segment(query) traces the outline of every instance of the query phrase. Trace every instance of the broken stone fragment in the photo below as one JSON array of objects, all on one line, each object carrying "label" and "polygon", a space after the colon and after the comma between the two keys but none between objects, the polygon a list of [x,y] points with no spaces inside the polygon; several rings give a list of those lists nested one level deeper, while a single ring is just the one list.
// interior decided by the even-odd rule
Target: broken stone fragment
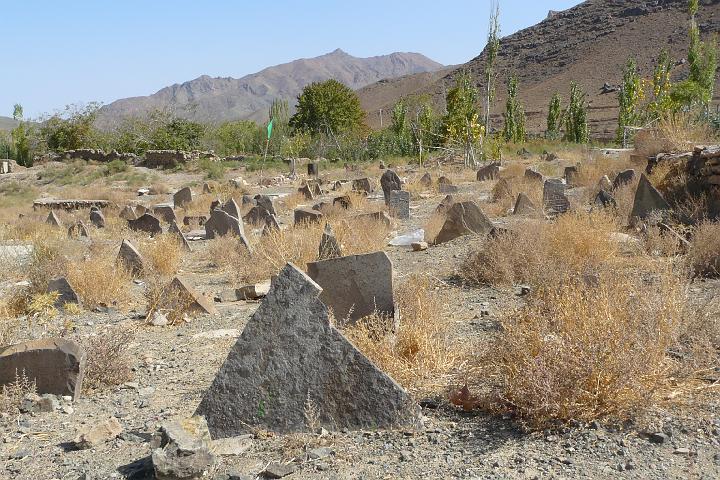
[{"label": "broken stone fragment", "polygon": [[123,432],[123,427],[115,417],[111,417],[110,419],[82,428],[74,440],[75,448],[82,449],[86,449],[95,448],[102,444],[114,439]]}]

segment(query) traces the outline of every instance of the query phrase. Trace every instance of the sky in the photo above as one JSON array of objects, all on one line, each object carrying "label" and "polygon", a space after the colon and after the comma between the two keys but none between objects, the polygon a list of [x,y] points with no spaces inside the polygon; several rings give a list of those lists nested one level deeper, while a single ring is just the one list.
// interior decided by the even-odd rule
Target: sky
[{"label": "sky", "polygon": [[[492,0],[364,0],[351,2],[339,0],[24,0],[18,1],[0,0],[0,29],[3,39],[0,43],[0,116],[11,116],[15,102],[23,105],[26,119],[54,112],[69,104],[95,102],[109,103],[120,98],[151,94],[166,86],[191,80],[202,75],[239,78],[273,65],[324,54],[339,48],[357,57],[383,55],[398,51],[421,53],[445,65],[464,63],[478,55],[485,45]],[[578,4],[580,0],[500,0],[501,34],[505,36],[544,20],[550,10],[563,10]]]}]

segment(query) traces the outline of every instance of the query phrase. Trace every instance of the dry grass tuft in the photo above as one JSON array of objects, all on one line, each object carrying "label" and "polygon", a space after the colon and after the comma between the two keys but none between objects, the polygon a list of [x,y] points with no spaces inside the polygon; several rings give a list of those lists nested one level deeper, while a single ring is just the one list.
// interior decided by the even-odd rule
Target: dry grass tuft
[{"label": "dry grass tuft", "polygon": [[111,248],[103,248],[94,252],[89,256],[78,261],[70,261],[66,267],[66,275],[68,281],[78,295],[86,309],[92,309],[99,306],[106,306],[127,307],[131,300],[131,293],[130,288],[132,281],[131,273],[116,262],[116,256]]},{"label": "dry grass tuft", "polygon": [[14,382],[2,386],[2,391],[0,394],[0,414],[6,414],[12,417],[16,417],[20,414],[19,409],[25,397],[31,394],[36,394],[36,386],[35,381],[27,377],[24,371],[20,372],[16,372]]},{"label": "dry grass tuft", "polygon": [[701,277],[716,277],[720,276],[720,223],[710,222],[704,222],[695,229],[693,236],[693,240],[687,253],[686,260],[688,266],[692,274]]},{"label": "dry grass tuft", "polygon": [[652,156],[660,153],[685,152],[692,151],[694,145],[710,143],[715,137],[708,123],[697,118],[693,112],[679,112],[661,120],[655,129],[648,129],[638,132],[635,138],[635,149],[637,154],[644,156]]},{"label": "dry grass tuft", "polygon": [[172,276],[176,274],[182,261],[184,251],[179,239],[174,234],[161,234],[141,245],[140,250],[145,260],[145,269],[151,273],[166,277]]},{"label": "dry grass tuft", "polygon": [[373,315],[362,319],[354,325],[345,327],[344,334],[367,356],[380,368],[411,392],[418,395],[436,393],[443,390],[457,370],[461,368],[468,349],[455,341],[451,341],[448,335],[452,322],[448,316],[444,315],[442,302],[438,294],[434,291],[428,277],[414,274],[395,290],[396,307],[400,315],[399,325],[396,331],[387,327],[392,321],[380,315]]},{"label": "dry grass tuft", "polygon": [[128,381],[132,378],[132,372],[130,366],[130,358],[128,351],[130,345],[134,338],[134,333],[127,329],[116,327],[89,338],[85,344],[87,359],[83,387],[87,391],[101,390],[105,388],[116,386]]}]

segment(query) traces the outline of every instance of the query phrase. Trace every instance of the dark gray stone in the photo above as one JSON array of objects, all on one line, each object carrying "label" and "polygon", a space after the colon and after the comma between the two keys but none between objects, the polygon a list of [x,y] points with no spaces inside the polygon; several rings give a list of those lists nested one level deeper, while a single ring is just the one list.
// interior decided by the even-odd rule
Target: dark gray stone
[{"label": "dark gray stone", "polygon": [[81,393],[86,357],[84,349],[78,344],[70,340],[62,338],[46,338],[38,340],[26,342],[6,347],[0,347],[0,385],[6,385],[16,381],[16,375],[25,374],[30,380],[34,380],[38,394],[51,394],[63,396],[71,396],[76,401]]},{"label": "dark gray stone", "polygon": [[421,178],[419,181],[420,184],[425,187],[431,187],[433,183],[431,174],[427,171]]},{"label": "dark gray stone", "polygon": [[80,304],[80,300],[77,294],[64,276],[49,281],[47,289],[47,293],[57,292],[59,295],[55,303],[55,307],[61,308],[66,304]]},{"label": "dark gray stone", "polygon": [[476,176],[477,181],[495,180],[499,177],[500,169],[499,164],[495,162],[491,162],[491,163],[479,169]]},{"label": "dark gray stone", "polygon": [[352,208],[353,204],[352,199],[349,195],[342,195],[344,196],[340,196],[333,199],[333,206],[337,206],[344,209],[348,209]]},{"label": "dark gray stone", "polygon": [[630,217],[630,224],[634,225],[640,220],[644,220],[653,214],[660,215],[659,220],[662,220],[667,212],[672,208],[660,193],[650,182],[644,173],[642,174],[634,198],[633,208]]},{"label": "dark gray stone", "polygon": [[117,262],[123,265],[135,276],[142,274],[144,267],[144,259],[137,249],[127,240],[123,240],[120,247],[117,259]]},{"label": "dark gray stone", "polygon": [[371,182],[369,178],[361,178],[353,180],[352,185],[352,190],[359,192],[370,193],[374,190]]},{"label": "dark gray stone", "polygon": [[544,176],[540,173],[528,167],[525,171],[524,175],[524,179],[528,181],[531,181],[544,182]]},{"label": "dark gray stone", "polygon": [[[241,219],[241,210],[233,198],[230,198],[221,208],[221,210],[233,217],[237,219]],[[211,212],[212,215],[212,209]]]},{"label": "dark gray stone", "polygon": [[153,214],[164,222],[169,223],[173,221],[177,221],[177,217],[172,205],[161,204],[153,207]]},{"label": "dark gray stone", "polygon": [[299,188],[298,191],[306,200],[312,200],[314,199],[314,195],[311,189],[308,185],[306,185]]},{"label": "dark gray stone", "polygon": [[193,195],[191,190],[189,187],[185,187],[180,190],[174,194],[173,199],[173,203],[175,208],[183,208],[189,204],[193,201]]},{"label": "dark gray stone", "polygon": [[318,260],[322,260],[340,257],[342,256],[342,252],[341,247],[335,236],[335,235],[329,223],[326,223],[320,242],[319,249]]},{"label": "dark gray stone", "polygon": [[622,186],[630,183],[634,180],[635,176],[635,172],[632,168],[619,173],[615,179],[613,183],[613,190],[614,190]]},{"label": "dark gray stone", "polygon": [[144,232],[154,236],[162,233],[162,228],[159,219],[148,213],[146,213],[141,216],[135,220],[128,221],[128,226],[131,230]]},{"label": "dark gray stone", "polygon": [[355,323],[360,319],[376,312],[389,318],[394,318],[393,275],[392,263],[383,251],[362,255],[356,255],[320,261],[308,264],[308,275],[324,290],[319,297],[332,311],[338,323],[346,322]]},{"label": "dark gray stone", "polygon": [[409,399],[401,387],[379,369],[350,343],[329,321],[328,308],[317,298],[322,289],[297,267],[289,263],[273,281],[270,292],[247,324],[195,413],[206,417],[213,439],[226,438],[252,432],[257,428],[283,433],[308,430],[304,407],[309,400],[317,407],[320,425],[328,429],[344,429],[385,428],[417,421],[416,411],[407,409]]},{"label": "dark gray stone", "polygon": [[577,166],[569,166],[564,168],[564,179],[568,185],[574,185],[576,179],[579,173],[579,170]]},{"label": "dark gray stone", "polygon": [[449,194],[458,193],[460,189],[456,186],[451,184],[443,183],[439,183],[438,185],[438,189],[441,194]]},{"label": "dark gray stone", "polygon": [[294,210],[294,221],[295,225],[306,223],[318,222],[323,218],[323,214],[317,210],[305,208],[299,208]]},{"label": "dark gray stone", "polygon": [[594,200],[594,207],[601,208],[608,208],[612,207],[613,208],[617,207],[616,201],[611,193],[605,190],[601,189],[596,196]]},{"label": "dark gray stone", "polygon": [[398,175],[392,170],[388,169],[383,174],[380,180],[380,184],[383,191],[384,198],[386,205],[389,203],[390,197],[390,192],[402,189],[402,182]]},{"label": "dark gray stone", "polygon": [[513,213],[515,215],[538,215],[539,211],[532,201],[528,198],[526,194],[520,193],[517,198],[514,208]]},{"label": "dark gray stone", "polygon": [[401,219],[406,219],[410,218],[410,192],[399,190],[393,190],[389,192],[388,199],[388,210],[391,216]]},{"label": "dark gray stone", "polygon": [[217,209],[212,211],[211,216],[205,224],[206,238],[211,239],[228,235],[232,235],[237,236],[246,247],[250,250],[250,245],[245,236],[243,224],[241,220],[233,216],[222,210]]},{"label": "dark gray stone", "polygon": [[545,211],[550,215],[562,214],[566,212],[570,209],[570,203],[565,193],[567,187],[563,181],[559,179],[549,179],[545,181],[543,191],[543,203]]},{"label": "dark gray stone", "polygon": [[444,243],[465,235],[480,234],[487,235],[493,228],[493,224],[485,215],[477,204],[471,201],[455,203],[449,208],[446,214],[446,219],[440,231],[434,240],[434,244],[439,244]]},{"label": "dark gray stone", "polygon": [[123,210],[119,213],[119,217],[125,220],[134,220],[138,218],[138,215],[134,207],[130,205],[128,205],[123,208]]},{"label": "dark gray stone", "polygon": [[280,226],[275,215],[271,215],[266,218],[266,222],[261,235],[269,235],[270,233],[280,231]]},{"label": "dark gray stone", "polygon": [[105,228],[105,219],[103,213],[99,209],[95,209],[90,211],[89,219],[93,225],[97,228]]},{"label": "dark gray stone", "polygon": [[259,194],[254,197],[254,199],[257,205],[263,207],[269,214],[273,215],[277,215],[272,198],[266,195],[261,195]]},{"label": "dark gray stone", "polygon": [[243,221],[252,225],[264,225],[267,221],[267,217],[271,215],[262,205],[257,205],[252,207],[248,213],[243,217]]}]

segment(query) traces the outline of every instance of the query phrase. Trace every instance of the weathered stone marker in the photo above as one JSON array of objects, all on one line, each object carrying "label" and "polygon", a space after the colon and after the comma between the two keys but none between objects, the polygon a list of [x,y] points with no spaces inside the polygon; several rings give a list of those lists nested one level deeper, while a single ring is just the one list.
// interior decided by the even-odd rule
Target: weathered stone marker
[{"label": "weathered stone marker", "polygon": [[419,182],[422,186],[427,187],[431,187],[433,183],[431,173],[427,172],[420,178]]},{"label": "weathered stone marker", "polygon": [[142,274],[144,267],[144,259],[138,250],[127,240],[123,240],[120,247],[117,259],[117,262],[123,265],[134,276]]},{"label": "weathered stone marker", "polygon": [[295,225],[306,223],[318,222],[323,218],[323,214],[317,210],[305,208],[298,208],[294,210],[294,221]]},{"label": "weathered stone marker", "polygon": [[516,215],[536,215],[540,212],[527,195],[523,193],[519,193],[514,207],[513,214]]},{"label": "weathered stone marker", "polygon": [[272,198],[266,195],[257,194],[254,198],[256,205],[263,207],[269,214],[273,215],[277,215]]},{"label": "weathered stone marker", "polygon": [[168,227],[168,233],[175,236],[178,240],[182,247],[187,251],[192,251],[192,250],[188,241],[184,234],[176,222],[172,221]]},{"label": "weathered stone marker", "polygon": [[20,375],[24,373],[29,379],[35,381],[38,394],[51,394],[65,396],[71,396],[75,401],[80,395],[82,388],[86,356],[84,349],[78,344],[70,340],[61,338],[47,338],[0,348],[0,386],[15,382],[16,374]]},{"label": "weathered stone marker", "polygon": [[320,242],[318,256],[318,260],[322,260],[341,257],[342,253],[341,247],[329,223],[326,223]]},{"label": "weathered stone marker", "polygon": [[237,236],[248,249],[250,249],[250,244],[245,236],[243,224],[241,220],[233,216],[222,210],[217,209],[212,211],[211,216],[204,225],[207,239],[213,239],[231,234]]},{"label": "weathered stone marker", "polygon": [[173,203],[175,208],[183,208],[189,204],[193,201],[193,195],[191,190],[189,187],[185,187],[180,190],[174,194],[173,199]]},{"label": "weathered stone marker", "polygon": [[65,277],[60,277],[50,281],[48,284],[47,291],[49,293],[57,292],[59,295],[54,305],[58,308],[62,308],[66,304],[80,304],[80,300],[77,294],[69,283]]},{"label": "weathered stone marker", "polygon": [[352,190],[359,192],[370,193],[374,190],[370,179],[366,178],[361,178],[353,180],[352,185]]},{"label": "weathered stone marker", "polygon": [[655,187],[650,182],[645,174],[642,174],[638,185],[634,199],[633,208],[630,217],[630,224],[634,225],[640,220],[644,220],[652,214],[657,214],[662,215],[671,209],[669,204]]},{"label": "weathered stone marker", "polygon": [[476,176],[476,180],[479,181],[495,180],[495,179],[499,178],[500,168],[498,162],[491,162],[491,163],[479,169]]},{"label": "weathered stone marker", "polygon": [[554,215],[566,213],[570,208],[570,202],[565,194],[566,186],[562,179],[549,179],[545,181],[543,191],[543,202],[546,213],[550,215]]},{"label": "weathered stone marker", "polygon": [[130,205],[126,205],[123,209],[119,214],[119,217],[125,220],[134,220],[138,218],[138,215],[134,207]]},{"label": "weathered stone marker", "polygon": [[70,238],[89,237],[87,226],[81,221],[77,221],[75,224],[71,225],[68,229],[68,237]]},{"label": "weathered stone marker", "polygon": [[[241,210],[235,201],[234,198],[230,198],[223,206],[222,204],[221,210],[225,212],[233,217],[237,219],[241,219]],[[211,215],[213,210],[215,210],[211,208]]]},{"label": "weathered stone marker", "polygon": [[203,313],[213,315],[217,314],[217,311],[212,301],[200,293],[196,291],[183,280],[179,277],[175,277],[171,283],[169,288],[175,291],[179,297],[179,300],[187,310],[196,313]]},{"label": "weathered stone marker", "polygon": [[632,168],[619,173],[615,179],[613,183],[612,189],[614,190],[632,182],[635,177],[635,172]]},{"label": "weathered stone marker", "polygon": [[323,289],[294,265],[288,264],[274,280],[270,291],[245,328],[200,404],[195,415],[205,416],[213,439],[232,437],[253,431],[257,427],[280,433],[307,431],[306,406],[309,400],[317,409],[321,426],[330,429],[384,428],[417,422],[416,411],[408,407],[408,397],[405,391],[361,353],[329,322],[328,309],[318,298]]},{"label": "weathered stone marker", "polygon": [[243,221],[252,225],[262,225],[266,223],[267,217],[271,215],[262,205],[257,205],[252,207],[248,213],[243,217]]},{"label": "weathered stone marker", "polygon": [[393,264],[383,251],[362,255],[356,255],[320,261],[308,264],[308,275],[323,289],[320,298],[333,312],[337,321],[354,323],[360,319],[376,312],[394,318],[393,277]]},{"label": "weathered stone marker", "polygon": [[105,220],[104,216],[101,211],[98,207],[92,207],[90,211],[89,219],[93,225],[97,228],[105,228]]},{"label": "weathered stone marker", "polygon": [[57,215],[54,210],[51,210],[45,222],[49,225],[56,227],[62,227],[62,222]]},{"label": "weathered stone marker", "polygon": [[383,191],[384,199],[387,206],[390,200],[390,192],[394,191],[401,190],[402,186],[402,182],[398,175],[392,170],[389,169],[382,174],[380,181],[381,187]]},{"label": "weathered stone marker", "polygon": [[388,210],[391,216],[401,219],[406,219],[410,218],[410,192],[399,190],[393,190],[389,192],[388,205]]},{"label": "weathered stone marker", "polygon": [[172,205],[164,204],[160,204],[153,207],[153,214],[159,218],[165,223],[169,223],[173,221],[177,221],[176,215]]},{"label": "weathered stone marker", "polygon": [[437,245],[443,243],[453,240],[461,236],[476,234],[487,234],[491,232],[493,228],[493,224],[482,211],[476,203],[471,201],[455,203],[447,210],[446,219],[440,231],[435,238],[433,243]]},{"label": "weathered stone marker", "polygon": [[162,233],[162,228],[159,219],[148,213],[146,213],[141,216],[135,220],[128,221],[128,226],[131,230],[144,232],[154,236]]}]

